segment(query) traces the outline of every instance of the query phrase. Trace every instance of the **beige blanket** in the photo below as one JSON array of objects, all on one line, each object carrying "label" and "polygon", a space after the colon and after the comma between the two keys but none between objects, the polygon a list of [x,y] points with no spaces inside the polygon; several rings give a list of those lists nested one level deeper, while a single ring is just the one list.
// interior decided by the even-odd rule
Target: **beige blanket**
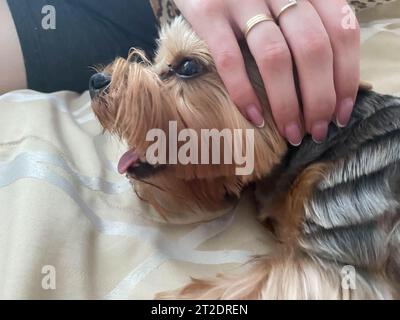
[{"label": "beige blanket", "polygon": [[[155,292],[179,287],[191,277],[203,277],[226,271],[234,271],[251,256],[268,252],[272,243],[268,235],[255,219],[253,206],[245,197],[236,210],[215,221],[193,225],[180,226],[164,225],[148,219],[151,210],[136,198],[126,180],[116,173],[116,162],[125,147],[109,135],[104,135],[90,108],[89,96],[66,92],[46,94],[30,91],[19,91],[0,96],[0,298],[44,299],[77,298],[111,299],[120,298],[139,299],[152,298]],[[362,78],[374,84],[377,91],[400,94],[400,0],[390,4],[362,12],[360,18],[362,25]]]}]

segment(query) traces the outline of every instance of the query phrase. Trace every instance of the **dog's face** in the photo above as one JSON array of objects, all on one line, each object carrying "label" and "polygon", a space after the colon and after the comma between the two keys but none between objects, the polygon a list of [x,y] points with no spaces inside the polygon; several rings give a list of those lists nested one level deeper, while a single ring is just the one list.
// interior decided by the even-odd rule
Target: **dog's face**
[{"label": "dog's face", "polygon": [[[170,25],[161,30],[158,49],[154,63],[150,63],[139,51],[133,51],[128,60],[118,59],[100,73],[92,77],[90,85],[94,111],[105,130],[112,132],[128,143],[129,150],[119,161],[119,171],[134,180],[135,190],[142,199],[147,201],[167,219],[174,216],[189,212],[196,213],[200,220],[203,213],[231,207],[233,198],[237,198],[245,185],[269,173],[274,165],[278,164],[286,149],[286,144],[279,134],[273,122],[269,108],[265,107],[266,126],[262,129],[254,128],[239,112],[231,100],[221,80],[216,71],[214,63],[205,43],[199,39],[189,26],[182,18],[178,18]],[[218,163],[212,162],[213,150],[208,146],[208,163],[198,159],[205,160],[202,133],[204,129],[228,130],[233,133],[235,129],[242,129],[240,144],[234,143],[230,144],[224,139],[218,148],[222,155],[225,147],[237,148],[231,152],[231,159],[223,159]],[[246,130],[254,130],[254,169],[249,174],[238,176],[236,170],[239,165],[233,155],[238,152],[245,156],[246,146],[250,146],[245,134]],[[156,142],[147,135],[155,128],[163,130],[167,139],[162,147],[153,155],[157,156],[162,150],[166,152],[167,163],[156,164],[148,159],[148,151]],[[252,59],[248,59],[249,73],[262,101],[267,105],[267,101],[260,78],[257,72]],[[181,149],[190,140],[197,151],[195,158],[200,161],[171,161],[170,156],[188,154],[188,149]],[[184,137],[179,137],[174,148],[168,139],[171,133],[171,123],[179,134],[186,128]],[[195,149],[190,149],[192,157]]]}]

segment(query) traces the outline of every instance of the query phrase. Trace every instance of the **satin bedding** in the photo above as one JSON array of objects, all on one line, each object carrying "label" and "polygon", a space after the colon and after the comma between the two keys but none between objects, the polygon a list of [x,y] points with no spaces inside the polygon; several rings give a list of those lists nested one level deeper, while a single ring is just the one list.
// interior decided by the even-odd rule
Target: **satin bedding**
[{"label": "satin bedding", "polygon": [[[141,299],[152,298],[156,292],[177,288],[187,282],[189,276],[200,277],[209,276],[219,272],[234,271],[253,255],[266,253],[274,243],[255,219],[253,206],[246,195],[235,210],[214,221],[189,225],[166,225],[157,221],[156,214],[136,197],[126,179],[117,174],[116,161],[125,150],[123,144],[108,135],[104,135],[91,110],[88,93],[78,94],[67,91],[49,94],[25,90],[9,93],[0,97],[0,298],[5,299]],[[400,0],[359,13],[362,30],[362,79],[372,83],[376,91],[400,95]]]}]

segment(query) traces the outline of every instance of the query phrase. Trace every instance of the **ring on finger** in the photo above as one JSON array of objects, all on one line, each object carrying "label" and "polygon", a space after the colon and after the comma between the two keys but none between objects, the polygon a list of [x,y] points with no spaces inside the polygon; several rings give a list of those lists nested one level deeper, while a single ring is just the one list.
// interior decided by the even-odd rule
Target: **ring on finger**
[{"label": "ring on finger", "polygon": [[289,0],[287,4],[281,8],[281,9],[277,15],[276,18],[277,21],[279,21],[279,19],[283,13],[292,7],[297,6],[297,4],[298,4],[296,0]]},{"label": "ring on finger", "polygon": [[272,17],[265,14],[259,14],[249,19],[246,23],[246,25],[244,29],[243,30],[244,37],[247,38],[248,35],[251,30],[257,25],[262,22],[271,21],[275,21]]}]

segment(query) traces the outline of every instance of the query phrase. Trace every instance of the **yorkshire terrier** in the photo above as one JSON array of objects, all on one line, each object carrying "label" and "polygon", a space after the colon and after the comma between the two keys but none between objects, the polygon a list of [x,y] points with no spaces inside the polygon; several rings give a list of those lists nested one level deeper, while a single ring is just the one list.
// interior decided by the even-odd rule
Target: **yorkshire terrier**
[{"label": "yorkshire terrier", "polygon": [[[130,178],[139,197],[153,206],[167,221],[192,215],[198,220],[211,218],[212,214],[234,207],[245,188],[253,191],[258,206],[260,220],[276,237],[278,244],[271,255],[258,257],[248,263],[248,270],[238,275],[219,275],[212,279],[194,280],[182,289],[158,296],[163,298],[208,299],[400,299],[400,98],[378,94],[370,90],[360,89],[350,124],[344,129],[331,124],[328,139],[319,145],[306,136],[301,147],[290,147],[280,135],[272,117],[264,87],[254,61],[244,45],[243,50],[250,78],[264,106],[265,128],[255,128],[239,112],[231,100],[218,74],[207,46],[195,33],[183,18],[178,18],[161,30],[154,62],[150,62],[138,51],[133,51],[127,60],[120,58],[90,79],[90,89],[94,111],[105,130],[115,134],[127,143],[130,150],[120,159],[119,170]],[[152,142],[146,141],[146,133],[155,127],[168,132],[170,121],[175,121],[178,129],[191,129],[198,133],[203,129],[254,129],[254,171],[246,175],[236,175],[235,163],[205,164],[189,163],[150,164],[144,155]],[[355,289],[343,282],[348,268],[354,271]]]}]

